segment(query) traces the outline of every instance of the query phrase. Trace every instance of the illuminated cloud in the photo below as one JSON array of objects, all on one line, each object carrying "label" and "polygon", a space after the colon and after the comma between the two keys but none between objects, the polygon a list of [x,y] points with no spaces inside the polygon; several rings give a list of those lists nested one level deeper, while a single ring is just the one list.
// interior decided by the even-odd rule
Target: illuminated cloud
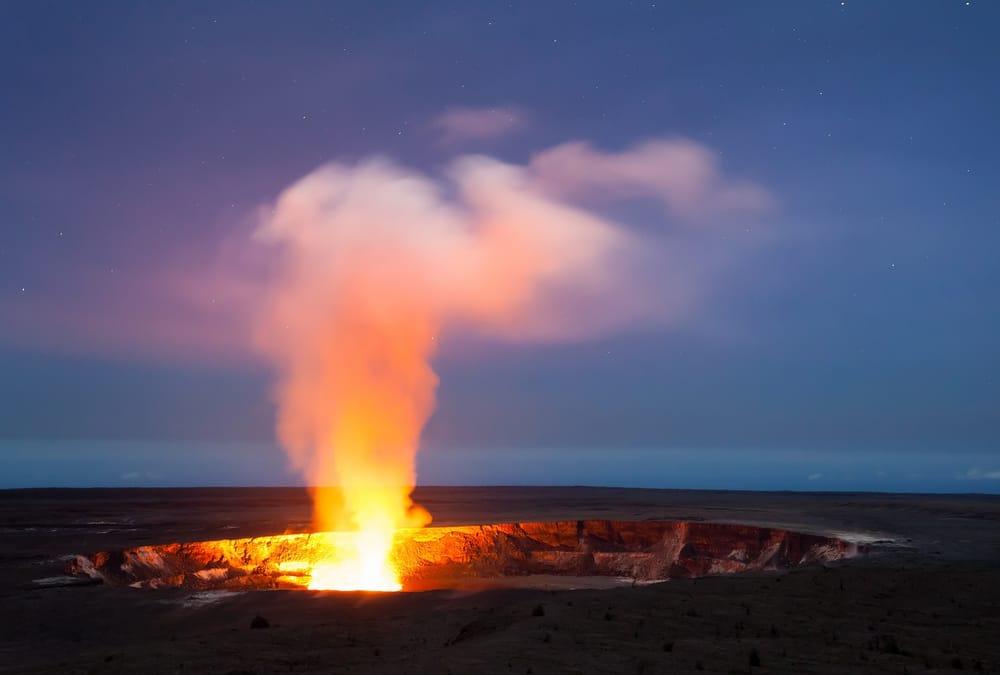
[{"label": "illuminated cloud", "polygon": [[[723,245],[711,234],[717,224],[757,217],[774,201],[765,189],[724,175],[712,150],[690,139],[650,139],[619,151],[600,151],[581,141],[540,150],[520,165],[481,155],[459,156],[440,173],[410,170],[384,158],[326,165],[289,187],[277,203],[260,210],[269,227],[253,239],[247,233],[258,221],[238,223],[223,233],[183,242],[161,265],[131,271],[124,291],[98,272],[63,295],[20,293],[3,299],[15,318],[0,336],[2,342],[55,351],[170,360],[238,362],[259,358],[249,340],[262,297],[281,269],[280,247],[261,245],[263,240],[317,238],[312,255],[318,270],[337,264],[357,241],[377,232],[382,264],[394,259],[399,271],[418,265],[401,286],[436,299],[435,313],[452,329],[521,341],[584,339],[641,321],[659,325],[679,324],[705,306],[733,259],[751,254],[750,244],[730,239]],[[613,220],[594,205],[651,198],[667,212],[642,223]],[[295,230],[288,229],[292,212],[299,215]],[[458,289],[445,298],[440,286]],[[99,297],[100,313],[90,310]]]},{"label": "illuminated cloud", "polygon": [[450,108],[434,119],[432,126],[439,135],[442,142],[448,144],[454,144],[472,140],[489,140],[503,136],[521,129],[527,123],[527,115],[519,108],[512,106],[499,106],[486,108],[458,107]]}]

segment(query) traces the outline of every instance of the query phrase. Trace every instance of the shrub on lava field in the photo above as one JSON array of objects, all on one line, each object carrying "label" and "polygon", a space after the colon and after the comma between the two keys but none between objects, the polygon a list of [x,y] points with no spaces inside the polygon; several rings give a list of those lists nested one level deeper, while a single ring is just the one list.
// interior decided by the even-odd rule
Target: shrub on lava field
[{"label": "shrub on lava field", "polygon": [[897,642],[894,636],[890,635],[884,635],[880,637],[879,642],[880,650],[889,654],[899,654],[900,650]]},{"label": "shrub on lava field", "polygon": [[536,617],[540,617],[545,615],[545,611],[543,605],[539,604],[533,608],[532,612],[532,616]]},{"label": "shrub on lava field", "polygon": [[260,629],[269,628],[270,625],[268,620],[260,615],[256,615],[252,620],[250,624],[250,629]]},{"label": "shrub on lava field", "polygon": [[760,667],[761,663],[758,651],[754,648],[751,648],[749,655],[749,667]]}]

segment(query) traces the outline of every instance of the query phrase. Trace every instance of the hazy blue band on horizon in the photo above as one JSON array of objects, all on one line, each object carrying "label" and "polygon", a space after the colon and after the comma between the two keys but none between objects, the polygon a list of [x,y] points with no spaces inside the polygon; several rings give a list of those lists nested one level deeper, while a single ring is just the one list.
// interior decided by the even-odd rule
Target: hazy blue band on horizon
[{"label": "hazy blue band on horizon", "polygon": [[[770,490],[1000,493],[1000,465],[988,450],[960,450],[943,452],[941,448],[902,452],[877,448],[867,451],[818,449],[717,449],[567,447],[553,448],[426,449],[417,456],[420,485],[597,485],[621,487]],[[274,444],[170,441],[30,441],[0,440],[0,488],[47,487],[258,486],[302,485],[302,479],[288,466],[285,455]]]}]

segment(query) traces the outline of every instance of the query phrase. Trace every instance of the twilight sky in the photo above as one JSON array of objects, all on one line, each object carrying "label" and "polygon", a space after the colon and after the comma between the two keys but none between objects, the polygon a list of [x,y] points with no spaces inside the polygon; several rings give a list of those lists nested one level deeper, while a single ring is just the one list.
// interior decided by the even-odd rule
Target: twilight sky
[{"label": "twilight sky", "polygon": [[[419,462],[421,483],[577,483],[679,487],[1000,492],[1000,173],[998,5],[986,2],[837,2],[710,3],[253,3],[6,2],[0,12],[0,485],[282,484],[297,481],[275,443],[271,368],[248,346],[246,316],[266,254],[247,244],[262,211],[292,184],[332,160],[349,167],[377,155],[438,185],[447,204],[458,191],[454,158],[477,153],[522,168],[532,187],[654,243],[630,262],[640,291],[622,292],[602,313],[656,305],[658,311],[608,332],[552,342],[457,331],[445,336],[434,364],[442,382]],[[560,309],[596,322],[588,307]]]}]

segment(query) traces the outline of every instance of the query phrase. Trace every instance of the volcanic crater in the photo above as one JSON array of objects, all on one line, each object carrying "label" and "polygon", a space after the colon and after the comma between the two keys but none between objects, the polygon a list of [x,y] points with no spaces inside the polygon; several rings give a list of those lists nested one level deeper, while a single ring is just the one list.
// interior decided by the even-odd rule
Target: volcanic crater
[{"label": "volcanic crater", "polygon": [[[565,578],[565,587],[636,583],[763,570],[776,570],[849,558],[859,553],[859,545],[836,538],[772,528],[703,522],[663,521],[568,520],[564,521],[433,527],[397,530],[391,555],[405,591],[476,586],[534,585],[533,580]],[[76,556],[69,564],[69,572],[111,584],[145,588],[231,589],[235,590],[308,589],[314,564],[338,557],[338,543],[350,533],[320,532],[141,546]]]}]

